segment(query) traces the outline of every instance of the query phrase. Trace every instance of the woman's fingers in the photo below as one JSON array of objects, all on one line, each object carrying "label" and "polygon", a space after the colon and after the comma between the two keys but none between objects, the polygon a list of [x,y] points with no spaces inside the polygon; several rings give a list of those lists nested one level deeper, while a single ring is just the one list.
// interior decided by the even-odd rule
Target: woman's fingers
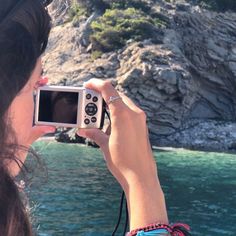
[{"label": "woman's fingers", "polygon": [[136,112],[140,113],[144,111],[138,107],[131,99],[124,94],[123,93],[119,93],[122,98],[123,102],[132,110],[135,112]]},{"label": "woman's fingers", "polygon": [[80,137],[81,136],[85,138],[88,138],[92,140],[100,147],[102,151],[104,156],[104,160],[106,161],[110,159],[110,154],[108,145],[109,139],[109,135],[105,134],[105,133],[98,129],[79,129],[77,133]]},{"label": "woman's fingers", "polygon": [[144,114],[143,110],[138,107],[133,101],[124,94],[123,93],[119,93],[112,85],[109,81],[105,81],[98,79],[92,79],[85,83],[84,84],[85,87],[90,89],[95,90],[101,93],[107,104],[111,97],[116,98],[121,97],[121,99],[117,99],[112,102],[108,104],[111,115],[113,115],[118,114],[120,118],[121,113],[125,112],[128,108],[137,113],[139,113]]},{"label": "woman's fingers", "polygon": [[[119,93],[117,92],[110,82],[111,81],[105,81],[98,79],[92,79],[85,83],[84,82],[84,86],[89,89],[95,90],[101,93],[101,94],[107,104],[111,97],[116,98],[120,97]],[[111,113],[113,113],[113,115],[116,111],[117,113],[122,112],[127,108],[125,104],[122,100],[123,99],[117,99],[115,100],[109,104],[108,105]]]},{"label": "woman's fingers", "polygon": [[107,148],[109,139],[109,136],[100,130],[98,129],[79,129],[77,133],[79,134],[77,135],[84,137],[84,138],[88,138],[92,140],[98,145],[99,145],[101,149],[104,151],[103,149]]},{"label": "woman's fingers", "polygon": [[47,85],[48,81],[48,78],[46,77],[41,77],[40,80],[38,80],[36,84],[35,89],[43,86]]},{"label": "woman's fingers", "polygon": [[48,82],[48,78],[44,76],[45,77],[41,77],[41,78],[38,82],[38,86],[43,86],[47,84]]}]

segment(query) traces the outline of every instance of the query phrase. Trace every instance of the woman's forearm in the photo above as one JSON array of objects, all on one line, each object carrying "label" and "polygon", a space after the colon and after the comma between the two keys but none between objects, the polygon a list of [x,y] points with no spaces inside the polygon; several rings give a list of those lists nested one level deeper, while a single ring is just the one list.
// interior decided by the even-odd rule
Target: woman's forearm
[{"label": "woman's forearm", "polygon": [[161,223],[168,224],[168,218],[166,210],[165,200],[163,192],[158,179],[155,179],[151,181],[137,180],[132,180],[129,184],[125,190],[129,213],[130,223],[130,230],[136,229],[136,228],[148,225],[149,224],[158,222]]}]

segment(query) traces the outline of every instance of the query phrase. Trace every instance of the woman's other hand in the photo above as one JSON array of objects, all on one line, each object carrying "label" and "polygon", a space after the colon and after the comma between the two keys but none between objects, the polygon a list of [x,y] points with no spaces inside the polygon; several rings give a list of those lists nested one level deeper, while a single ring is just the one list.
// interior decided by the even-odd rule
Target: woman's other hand
[{"label": "woman's other hand", "polygon": [[[41,137],[46,134],[53,133],[57,130],[56,129],[54,126],[38,125],[34,125],[31,130],[30,134],[28,138],[27,146],[29,146],[34,142]],[[48,78],[44,76],[42,76],[37,82],[35,88],[36,89],[42,86],[43,86],[47,85],[48,81]]]},{"label": "woman's other hand", "polygon": [[[55,133],[55,127],[49,126],[32,126],[33,121],[34,103],[33,95],[33,91],[39,87],[47,84],[48,80],[46,77],[39,77],[40,73],[40,64],[38,61],[36,68],[33,73],[32,77],[12,103],[9,110],[9,119],[13,128],[15,134],[16,142],[19,147],[17,154],[18,161],[12,161],[7,165],[10,171],[12,176],[18,175],[24,162],[25,162],[28,151],[32,143],[42,136],[48,133]],[[15,140],[11,140],[11,137],[9,137],[9,143],[15,142]]]}]

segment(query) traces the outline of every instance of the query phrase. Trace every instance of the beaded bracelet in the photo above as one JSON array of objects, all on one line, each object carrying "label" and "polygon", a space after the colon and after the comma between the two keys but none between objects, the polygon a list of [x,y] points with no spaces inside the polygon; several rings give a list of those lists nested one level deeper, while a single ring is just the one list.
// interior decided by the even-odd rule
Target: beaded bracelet
[{"label": "beaded bracelet", "polygon": [[131,231],[126,234],[126,236],[136,236],[139,231],[147,232],[159,229],[164,229],[169,232],[171,236],[190,236],[191,234],[189,233],[190,229],[190,227],[186,224],[178,223],[171,225],[164,224],[158,223],[153,223],[155,224],[151,224],[145,227],[136,229]]}]

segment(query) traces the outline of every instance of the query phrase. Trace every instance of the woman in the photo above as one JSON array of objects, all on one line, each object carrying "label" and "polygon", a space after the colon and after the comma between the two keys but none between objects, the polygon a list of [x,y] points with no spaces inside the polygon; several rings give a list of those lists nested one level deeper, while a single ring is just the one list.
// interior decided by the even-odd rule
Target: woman
[{"label": "woman", "polygon": [[[37,87],[46,83],[46,79],[41,78],[42,69],[41,56],[46,47],[50,28],[50,18],[41,0],[0,0],[0,119],[0,219],[0,235],[11,236],[34,235],[24,206],[21,200],[18,188],[14,181],[14,177],[18,174],[25,160],[30,145],[38,138],[44,134],[55,131],[53,127],[43,126],[32,126],[34,109],[33,92]],[[160,233],[174,231],[171,227],[167,226],[168,222],[164,197],[158,178],[156,167],[149,142],[145,114],[130,99],[123,95],[120,96],[110,83],[99,80],[91,80],[85,84],[86,87],[101,92],[104,99],[108,102],[111,115],[111,134],[107,135],[99,130],[80,130],[79,135],[93,139],[101,147],[109,169],[123,188],[127,199],[131,230],[146,226],[151,223],[161,223],[166,225],[157,225],[134,231],[129,235],[140,235],[143,230],[148,232],[144,234],[160,235]]]}]

